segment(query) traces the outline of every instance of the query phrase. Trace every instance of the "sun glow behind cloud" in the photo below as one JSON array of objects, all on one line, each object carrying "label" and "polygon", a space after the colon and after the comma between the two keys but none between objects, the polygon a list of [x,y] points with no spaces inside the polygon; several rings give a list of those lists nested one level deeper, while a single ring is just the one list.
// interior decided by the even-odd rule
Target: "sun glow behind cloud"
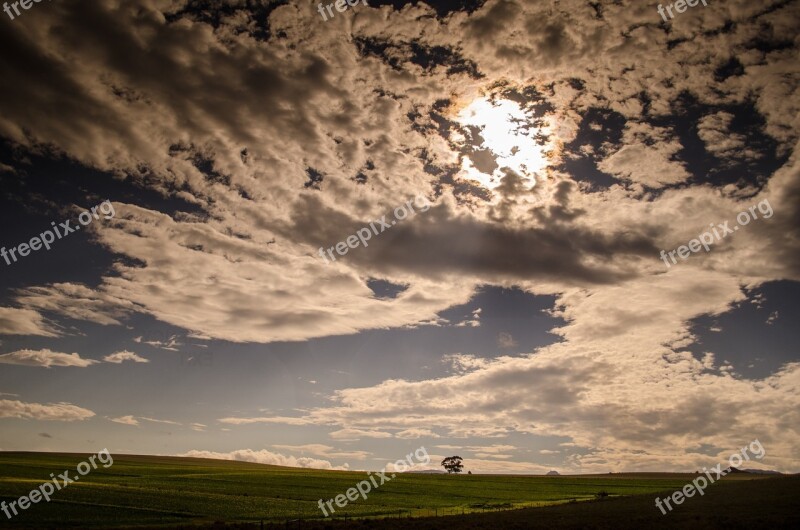
[{"label": "sun glow behind cloud", "polygon": [[[503,99],[495,101],[482,97],[474,100],[458,114],[456,121],[464,127],[475,127],[480,129],[480,137],[484,140],[478,147],[490,150],[499,166],[490,174],[480,171],[468,155],[463,157],[460,177],[479,182],[483,186],[492,189],[499,186],[504,175],[504,168],[511,169],[523,178],[527,187],[533,187],[536,183],[536,178],[549,164],[547,153],[549,147],[537,141],[536,135],[545,133],[544,128],[532,127],[533,117],[516,102]],[[453,139],[456,143],[462,145],[468,140],[464,134],[456,134]]]}]

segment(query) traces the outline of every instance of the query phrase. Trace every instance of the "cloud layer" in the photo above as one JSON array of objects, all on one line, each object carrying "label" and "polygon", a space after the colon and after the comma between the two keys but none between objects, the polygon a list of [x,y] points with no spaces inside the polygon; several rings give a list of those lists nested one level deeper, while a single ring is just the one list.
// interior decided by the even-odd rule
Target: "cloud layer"
[{"label": "cloud layer", "polygon": [[[507,287],[557,298],[551,313],[567,323],[554,331],[562,342],[520,355],[489,358],[451,357],[455,373],[438,379],[401,380],[387,374],[379,384],[336,390],[330,403],[295,417],[223,412],[219,421],[234,428],[260,423],[296,427],[325,424],[332,440],[464,438],[498,440],[514,435],[566,439],[562,466],[583,471],[656,469],[666,464],[688,469],[702,461],[696,448],[706,443],[725,452],[758,436],[776,468],[800,470],[799,363],[789,362],[765,379],[747,380],[715,360],[714,351],[699,359],[690,353],[692,319],[732,311],[757,286],[776,280],[800,281],[800,84],[797,77],[797,7],[792,3],[731,0],[685,14],[664,25],[652,4],[489,0],[472,12],[456,11],[440,16],[424,3],[394,8],[363,6],[323,23],[310,6],[291,2],[273,9],[265,22],[238,5],[210,20],[168,0],[133,5],[113,0],[51,4],[16,22],[0,35],[0,47],[17,52],[1,58],[0,134],[22,151],[57,154],[174,201],[162,209],[128,200],[114,201],[115,219],[89,227],[91,240],[114,256],[114,265],[91,285],[55,281],[15,291],[12,307],[0,308],[0,334],[56,338],[67,320],[117,327],[143,315],[202,337],[238,343],[297,341],[375,330],[447,325],[439,314],[469,301],[481,286]],[[458,120],[461,111],[480,98],[517,102],[538,145],[550,153],[546,168],[507,167],[513,153],[488,150],[499,133]],[[776,214],[668,270],[657,256],[766,198]],[[329,265],[316,255],[421,193],[433,203],[430,210],[395,226]],[[189,455],[334,469],[330,461],[245,449],[226,453],[191,451]],[[0,356],[0,362],[38,366],[87,366],[95,361],[46,349],[23,349]],[[505,452],[477,451],[486,468],[509,471],[539,468],[525,462],[506,462]],[[407,287],[395,298],[376,296],[368,283],[375,278]],[[136,353],[118,351],[104,360],[144,362]],[[482,187],[471,178],[477,172],[495,177],[496,187]],[[111,421],[136,425],[142,418],[120,416]],[[479,314],[462,325],[481,327]]]}]

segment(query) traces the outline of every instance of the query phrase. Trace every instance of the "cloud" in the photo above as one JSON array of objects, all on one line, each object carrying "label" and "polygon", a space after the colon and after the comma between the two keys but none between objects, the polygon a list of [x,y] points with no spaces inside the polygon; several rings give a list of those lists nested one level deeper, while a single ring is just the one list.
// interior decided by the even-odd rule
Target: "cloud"
[{"label": "cloud", "polygon": [[674,185],[685,181],[690,175],[685,169],[683,164],[673,159],[683,147],[676,138],[670,138],[664,129],[652,127],[639,123],[628,125],[623,136],[621,147],[612,154],[598,163],[598,169],[621,178],[645,185],[654,188],[660,188],[666,185]]},{"label": "cloud", "polygon": [[0,307],[0,335],[30,335],[50,337],[54,337],[58,336],[58,332],[49,325],[45,320],[38,312],[30,309],[21,309],[5,307]]},{"label": "cloud", "polygon": [[395,438],[406,439],[416,439],[424,437],[429,438],[439,438],[439,435],[429,429],[425,429],[414,428],[410,429],[406,429],[395,433]]},{"label": "cloud", "polygon": [[139,426],[139,422],[132,414],[127,416],[123,416],[115,418],[110,418],[110,421],[121,424],[135,426]]},{"label": "cloud", "polygon": [[179,351],[178,346],[182,346],[185,345],[177,340],[178,335],[173,335],[165,341],[151,340],[153,341],[143,341],[141,336],[133,339],[135,343],[141,343],[145,344],[162,349],[170,351]]},{"label": "cloud", "polygon": [[137,363],[146,363],[150,362],[148,359],[141,357],[135,353],[126,350],[124,351],[120,351],[106,356],[102,359],[106,362],[120,364],[126,361],[131,361]]},{"label": "cloud", "polygon": [[261,450],[241,449],[225,453],[199,450],[193,450],[175,456],[198,458],[204,458],[241,461],[280,466],[307,468],[333,470],[347,470],[349,465],[337,466],[332,465],[329,461],[305,457],[286,456],[279,453],[275,453],[265,450]]},{"label": "cloud", "polygon": [[467,354],[449,354],[442,357],[442,362],[451,365],[453,370],[457,372],[464,372],[484,367],[490,362],[485,359],[479,358],[473,355]]},{"label": "cloud", "polygon": [[130,302],[114,298],[105,293],[97,291],[83,285],[71,283],[56,283],[51,285],[21,289],[16,298],[17,303],[27,308],[58,314],[68,318],[87,321],[102,325],[119,325],[121,319],[137,310]]},{"label": "cloud", "polygon": [[509,451],[515,450],[519,449],[515,446],[498,444],[494,444],[490,446],[467,446],[466,449],[473,451],[477,451],[482,452],[488,454],[496,454]]},{"label": "cloud", "polygon": [[501,460],[513,458],[514,455],[508,454],[489,453],[475,452],[475,456],[479,458],[490,459],[501,459]]},{"label": "cloud", "polygon": [[29,403],[16,400],[0,400],[0,418],[7,418],[30,419],[48,421],[83,421],[96,415],[90,410],[83,408],[64,402],[51,404]]},{"label": "cloud", "polygon": [[329,437],[335,440],[346,441],[356,441],[362,438],[375,438],[380,439],[391,438],[392,434],[388,432],[372,430],[348,429],[341,429],[329,433]]},{"label": "cloud", "polygon": [[51,366],[66,367],[87,367],[99,362],[95,360],[81,358],[79,354],[75,353],[69,354],[52,351],[48,349],[42,349],[40,350],[22,350],[0,355],[0,364],[9,364],[50,368]]},{"label": "cloud", "polygon": [[148,422],[165,424],[174,425],[182,425],[181,423],[169,420],[165,420],[157,419],[146,417],[139,417],[140,420],[148,421]]},{"label": "cloud", "polygon": [[337,450],[331,446],[320,444],[290,445],[279,445],[277,444],[272,446],[280,450],[284,450],[292,452],[308,453],[317,456],[332,458],[344,458],[362,460],[373,454],[365,451],[343,451]]},{"label": "cloud", "polygon": [[698,124],[698,135],[705,144],[706,150],[719,158],[743,157],[758,158],[759,154],[746,148],[746,138],[740,134],[732,133],[730,127],[735,115],[728,112],[722,111],[702,117]]},{"label": "cloud", "polygon": [[[500,444],[494,444],[489,446],[476,446],[468,445],[464,446],[446,445],[437,445],[436,447],[462,454],[472,453],[476,458],[481,459],[491,460],[495,459],[500,460],[506,460],[514,457],[514,454],[508,454],[509,451],[515,451],[519,450],[516,446]],[[471,463],[475,460],[471,457],[466,457]]]},{"label": "cloud", "polygon": [[483,309],[479,308],[472,312],[472,320],[468,319],[457,323],[455,327],[480,327],[480,315]]},{"label": "cloud", "polygon": [[299,425],[306,425],[312,422],[301,418],[277,416],[278,417],[230,417],[218,419],[220,423],[239,425],[245,425],[261,423],[274,424]]},{"label": "cloud", "polygon": [[[492,359],[467,372],[436,379],[417,381],[387,380],[369,387],[336,390],[333,405],[312,409],[296,423],[323,421],[340,425],[343,429],[386,430],[419,428],[419,424],[436,425],[439,432],[449,437],[506,436],[512,432],[538,436],[562,436],[575,443],[565,454],[566,469],[576,472],[605,472],[609,470],[657,470],[669,466],[679,470],[701,467],[707,456],[673,449],[705,443],[728,448],[734,439],[739,444],[747,442],[754,431],[772,448],[769,453],[772,466],[786,470],[797,469],[790,439],[783,435],[784,418],[792,417],[800,404],[792,391],[800,374],[800,363],[789,363],[767,379],[751,381],[731,377],[729,371],[715,365],[712,357],[699,362],[683,348],[692,341],[689,322],[701,315],[720,315],[745,298],[736,277],[697,267],[688,267],[607,287],[566,292],[558,298],[556,314],[568,323],[554,330],[564,341],[538,350],[533,354]],[[473,446],[484,460],[479,469],[499,472],[536,471],[536,463],[491,467],[489,455],[510,455],[510,447],[496,446]],[[725,420],[730,410],[737,410],[737,422],[733,424]],[[643,402],[641,394],[653,398]],[[624,307],[614,302],[625,299]]]},{"label": "cloud", "polygon": [[[140,426],[140,421],[144,421],[154,423],[172,425],[180,426],[182,423],[169,420],[164,420],[147,417],[136,417],[132,415],[123,416],[114,418],[108,418],[113,422],[127,425],[136,426]],[[191,424],[194,426],[203,424]]]},{"label": "cloud", "polygon": [[[24,145],[50,144],[91,168],[129,174],[132,180],[196,205],[203,213],[165,212],[115,202],[116,218],[93,231],[96,243],[124,258],[95,288],[67,283],[26,289],[18,301],[24,305],[109,326],[137,311],[204,336],[239,342],[295,340],[435,322],[440,311],[467,301],[479,283],[532,280],[603,283],[628,275],[626,261],[612,262],[615,254],[633,259],[649,251],[647,237],[634,231],[603,233],[588,224],[561,222],[569,212],[544,205],[558,183],[545,181],[511,205],[507,188],[501,204],[462,201],[446,192],[431,210],[397,226],[331,266],[324,265],[315,253],[396,207],[397,198],[431,193],[441,183],[426,170],[426,161],[404,154],[428,152],[436,165],[457,164],[459,153],[442,137],[408,120],[414,109],[425,109],[425,121],[443,90],[465,95],[479,87],[467,72],[439,67],[428,73],[406,60],[402,77],[378,60],[361,61],[356,43],[342,40],[332,24],[304,37],[310,14],[285,5],[270,13],[271,25],[316,51],[308,56],[268,47],[232,18],[220,20],[218,31],[180,14],[181,24],[154,23],[165,16],[150,5],[138,15],[103,0],[92,5],[92,22],[116,27],[124,36],[114,43],[120,53],[145,57],[142,67],[154,75],[136,76],[103,54],[83,53],[77,72],[71,51],[43,36],[66,19],[73,20],[65,37],[73,49],[94,50],[83,15],[65,5],[29,22],[44,38],[23,40],[11,34],[12,43],[49,63],[47,79],[39,79],[9,64],[9,75],[27,83],[25,92],[9,93],[28,100],[25,110],[1,102],[0,133]],[[493,72],[499,52],[516,78],[530,63],[472,38],[486,13],[507,9],[490,4],[468,23],[461,17],[432,21],[442,37],[417,37],[422,45],[462,49]],[[407,16],[387,9],[385,16],[365,6],[356,39],[400,40],[396,27]],[[395,299],[376,299],[364,280],[373,272],[410,286]],[[563,28],[541,27],[559,39],[539,42],[534,51],[544,65],[551,62],[551,54],[538,54],[584,38]],[[536,7],[507,4],[520,34],[543,15]],[[308,173],[307,152],[316,152],[314,164],[324,179],[316,188],[300,188]],[[370,177],[384,186],[362,186],[353,181],[353,175],[365,167]],[[227,184],[213,183],[196,164],[204,159]],[[91,149],[63,131],[77,129],[92,139]],[[263,307],[262,300],[286,297],[280,309]],[[333,118],[330,108],[347,108],[346,119]],[[202,272],[164,275],[163,270],[190,270]],[[409,91],[407,98],[396,98],[386,92]],[[414,13],[433,13],[428,6],[418,6]],[[214,304],[195,303],[202,298],[215,300]],[[337,312],[318,310],[336,304]],[[55,104],[62,114],[45,111]],[[155,84],[150,77],[171,80]],[[72,87],[63,93],[51,87]],[[616,46],[604,39],[597,45]]]},{"label": "cloud", "polygon": [[498,333],[497,341],[497,345],[501,348],[513,348],[519,345],[518,343],[513,337],[510,333],[504,332]]},{"label": "cloud", "polygon": [[[557,297],[551,312],[567,322],[553,331],[562,342],[515,357],[452,357],[453,374],[437,379],[410,381],[388,379],[367,387],[337,389],[330,404],[295,417],[226,417],[221,424],[332,425],[332,439],[428,429],[453,437],[557,436],[566,438],[565,459],[571,470],[658,469],[666,463],[691,469],[703,459],[680,448],[706,443],[721,447],[745,443],[757,431],[775,465],[797,470],[798,411],[798,364],[789,363],[767,378],[751,382],[737,377],[733,368],[690,355],[693,318],[724,313],[746,297],[741,287],[800,278],[797,228],[800,217],[800,88],[785,76],[796,69],[794,4],[777,4],[765,12],[757,3],[733,0],[662,26],[651,5],[563,0],[556,9],[546,3],[490,0],[470,12],[441,17],[422,2],[399,11],[363,6],[344,33],[339,19],[307,29],[316,12],[283,4],[269,14],[269,29],[283,44],[272,47],[250,11],[208,22],[155,2],[135,11],[110,0],[86,4],[56,3],[5,34],[7,47],[44,65],[32,70],[27,62],[7,62],[5,97],[0,99],[0,136],[35,153],[44,145],[87,167],[126,177],[139,186],[191,206],[174,209],[115,202],[116,219],[91,228],[92,241],[115,255],[114,269],[90,286],[68,283],[26,288],[13,301],[23,309],[0,312],[0,326],[10,334],[56,335],[41,315],[117,326],[132,314],[147,315],[198,336],[238,342],[296,341],[380,329],[436,325],[443,310],[468,302],[482,285],[515,287],[531,295]],[[522,176],[508,170],[495,190],[478,187],[458,176],[464,160],[490,165],[450,133],[456,113],[487,91],[534,107],[551,128],[554,163],[530,190]],[[774,148],[756,154],[784,166],[757,178],[742,169],[721,185],[695,180],[689,158],[703,152],[733,163],[748,138],[729,116],[751,115]],[[776,216],[667,271],[657,257],[745,207],[768,197]],[[420,192],[429,196],[434,206],[326,266],[317,255],[319,247],[330,247]],[[534,463],[481,460],[477,468],[506,472],[547,471]],[[393,299],[376,299],[366,278],[378,278],[409,287]],[[453,63],[418,64],[419,50],[452,51]],[[115,28],[114,43],[100,43],[95,27]],[[721,76],[722,60],[738,62],[735,74]],[[558,166],[559,159],[586,161],[586,167]],[[752,38],[762,26],[771,28],[761,40]],[[133,67],[117,57],[140,57]]]},{"label": "cloud", "polygon": [[387,463],[384,467],[385,472],[394,472],[398,473],[409,472],[419,472],[419,471],[435,469],[438,467],[438,463],[442,457],[441,455],[429,455],[431,459],[430,463],[418,462],[412,458],[409,466],[409,460],[403,458]]}]

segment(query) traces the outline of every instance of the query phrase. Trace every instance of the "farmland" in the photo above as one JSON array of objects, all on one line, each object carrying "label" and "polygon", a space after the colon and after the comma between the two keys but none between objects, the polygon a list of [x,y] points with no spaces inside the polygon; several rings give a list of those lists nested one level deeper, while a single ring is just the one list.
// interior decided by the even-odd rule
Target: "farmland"
[{"label": "farmland", "polygon": [[[32,505],[10,521],[2,516],[1,528],[118,528],[139,526],[173,528],[178,526],[209,525],[215,522],[245,523],[324,519],[317,505],[318,499],[330,499],[352,487],[367,475],[363,472],[328,471],[270,466],[243,462],[167,457],[114,455],[113,467],[100,467],[53,495],[51,502]],[[381,524],[396,524],[395,519],[412,517],[422,525],[424,516],[465,513],[473,518],[512,517],[519,511],[493,512],[515,508],[550,506],[568,513],[629,500],[618,497],[629,496],[648,506],[646,514],[663,517],[652,505],[656,493],[677,490],[693,477],[689,474],[622,474],[546,477],[542,476],[402,474],[371,492],[366,500],[359,499],[336,511],[336,519],[347,516],[352,526],[354,518],[387,518]],[[50,474],[70,470],[71,477],[76,467],[87,455],[69,454],[0,452],[0,499],[9,503],[49,480]],[[754,475],[736,474],[709,488],[721,492],[733,486],[776,482],[783,479],[761,479]],[[435,521],[462,520],[461,516],[440,517]],[[600,492],[608,493],[603,502],[592,502]]]}]

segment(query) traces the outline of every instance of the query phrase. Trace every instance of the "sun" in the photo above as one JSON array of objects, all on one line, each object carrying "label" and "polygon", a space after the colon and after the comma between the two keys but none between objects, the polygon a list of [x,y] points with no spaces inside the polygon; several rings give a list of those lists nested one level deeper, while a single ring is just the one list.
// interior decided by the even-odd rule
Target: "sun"
[{"label": "sun", "polygon": [[[528,189],[536,185],[537,177],[542,175],[549,162],[547,154],[552,148],[537,138],[549,137],[547,126],[533,127],[534,118],[516,102],[504,99],[496,100],[481,97],[474,100],[457,114],[455,121],[461,125],[464,132],[456,133],[452,139],[460,147],[470,146],[472,153],[468,153],[463,156],[459,177],[479,182],[482,186],[493,189],[499,186],[505,174],[504,168],[508,168],[522,177]],[[476,153],[484,150],[489,150],[498,166],[490,173],[479,170],[476,166]],[[480,138],[474,137],[469,131],[477,127]]]}]

